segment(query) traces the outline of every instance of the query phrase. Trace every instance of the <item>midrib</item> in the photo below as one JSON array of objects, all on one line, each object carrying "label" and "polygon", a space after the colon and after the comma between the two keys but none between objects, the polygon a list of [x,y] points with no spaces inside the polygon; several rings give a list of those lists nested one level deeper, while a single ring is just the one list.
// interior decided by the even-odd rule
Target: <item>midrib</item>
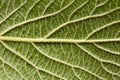
[{"label": "midrib", "polygon": [[0,36],[0,40],[3,41],[9,41],[22,42],[35,42],[48,43],[88,43],[101,42],[119,42],[120,40],[120,38],[112,39],[91,39],[87,40],[81,39],[50,39],[36,38],[26,38],[14,37],[10,37]]}]

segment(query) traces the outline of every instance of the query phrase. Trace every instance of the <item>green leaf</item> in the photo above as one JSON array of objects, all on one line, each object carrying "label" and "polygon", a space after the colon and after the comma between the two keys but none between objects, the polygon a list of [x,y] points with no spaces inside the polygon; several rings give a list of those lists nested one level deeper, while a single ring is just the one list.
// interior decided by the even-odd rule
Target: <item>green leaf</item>
[{"label": "green leaf", "polygon": [[120,0],[0,0],[0,80],[119,80],[120,78]]}]

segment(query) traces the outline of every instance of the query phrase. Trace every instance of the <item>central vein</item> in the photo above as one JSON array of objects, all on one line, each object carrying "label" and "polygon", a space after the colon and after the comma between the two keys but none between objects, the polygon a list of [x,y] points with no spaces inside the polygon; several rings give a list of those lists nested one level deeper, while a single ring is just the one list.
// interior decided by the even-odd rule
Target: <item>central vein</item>
[{"label": "central vein", "polygon": [[23,42],[35,42],[48,43],[46,42],[51,43],[87,43],[100,42],[113,42],[117,41],[120,42],[120,38],[114,39],[91,39],[87,40],[81,39],[49,39],[35,38],[26,38],[14,37],[10,37],[0,36],[0,40],[3,41],[10,41]]}]

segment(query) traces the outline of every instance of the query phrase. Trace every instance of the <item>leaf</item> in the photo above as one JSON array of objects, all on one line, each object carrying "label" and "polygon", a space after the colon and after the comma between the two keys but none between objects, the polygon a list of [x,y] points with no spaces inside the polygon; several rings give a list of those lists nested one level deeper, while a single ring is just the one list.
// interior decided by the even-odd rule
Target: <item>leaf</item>
[{"label": "leaf", "polygon": [[0,0],[0,65],[0,80],[119,80],[120,78],[120,0]]}]

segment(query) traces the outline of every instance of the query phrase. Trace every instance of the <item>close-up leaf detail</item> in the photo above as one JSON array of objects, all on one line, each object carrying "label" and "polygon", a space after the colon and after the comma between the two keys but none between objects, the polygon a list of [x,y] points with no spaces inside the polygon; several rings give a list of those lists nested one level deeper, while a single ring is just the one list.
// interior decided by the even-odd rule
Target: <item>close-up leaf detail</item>
[{"label": "close-up leaf detail", "polygon": [[120,80],[120,0],[0,0],[0,80]]}]

